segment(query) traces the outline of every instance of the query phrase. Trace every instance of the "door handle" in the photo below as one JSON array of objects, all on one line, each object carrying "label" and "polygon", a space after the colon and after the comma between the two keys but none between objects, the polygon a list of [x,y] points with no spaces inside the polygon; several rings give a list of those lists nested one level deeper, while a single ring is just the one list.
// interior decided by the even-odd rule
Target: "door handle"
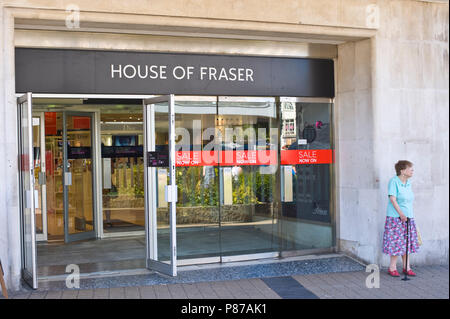
[{"label": "door handle", "polygon": [[64,175],[64,185],[67,186],[71,186],[72,184],[72,176],[71,172],[65,172]]},{"label": "door handle", "polygon": [[33,198],[34,200],[34,209],[38,209],[39,207],[39,195],[38,190],[27,190],[25,193],[25,207],[26,209],[30,209],[32,208]]},{"label": "door handle", "polygon": [[35,201],[34,205],[35,207],[33,208],[38,209],[40,208],[39,205],[39,194],[38,190],[34,190],[34,203]]},{"label": "door handle", "polygon": [[177,201],[177,185],[165,185],[165,198],[166,202],[170,203],[171,202],[176,203]]},{"label": "door handle", "polygon": [[26,209],[30,209],[32,206],[32,191],[30,190],[26,190],[25,193],[25,207]]}]

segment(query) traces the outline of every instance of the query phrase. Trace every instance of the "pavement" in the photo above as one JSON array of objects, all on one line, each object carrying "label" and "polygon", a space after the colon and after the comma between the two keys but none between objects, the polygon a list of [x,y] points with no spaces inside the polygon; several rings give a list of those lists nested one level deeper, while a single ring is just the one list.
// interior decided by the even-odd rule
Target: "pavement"
[{"label": "pavement", "polygon": [[[54,284],[45,286],[33,291],[25,288],[18,292],[10,293],[10,299],[449,299],[449,265],[419,266],[411,265],[417,276],[407,281],[389,276],[386,269],[382,269],[378,272],[366,272],[366,267],[346,256],[318,256],[297,258],[293,260],[264,262],[264,261],[228,265],[219,267],[210,266],[186,268],[179,272],[179,277],[175,279],[159,275],[160,283],[149,282],[149,275],[121,276],[125,281],[109,281],[107,286],[105,279],[80,279],[86,284],[79,289],[68,289]],[[210,276],[214,277],[200,280],[198,276]]]}]

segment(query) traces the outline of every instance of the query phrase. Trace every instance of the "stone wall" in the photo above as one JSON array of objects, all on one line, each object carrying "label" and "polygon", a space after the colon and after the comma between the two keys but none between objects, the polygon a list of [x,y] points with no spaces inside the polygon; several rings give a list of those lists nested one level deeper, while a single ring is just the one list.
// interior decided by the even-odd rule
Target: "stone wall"
[{"label": "stone wall", "polygon": [[2,182],[0,184],[0,256],[5,274],[7,286],[11,289],[18,289],[20,281],[21,259],[20,222],[18,183],[18,155],[17,130],[17,109],[14,84],[14,58],[11,50],[14,45],[13,18],[4,11],[2,2],[0,2],[0,113],[0,178]]},{"label": "stone wall", "polygon": [[407,159],[415,163],[415,175],[411,180],[415,194],[415,215],[424,243],[419,253],[412,257],[412,263],[419,264],[448,263],[449,200],[448,199],[449,131],[448,112],[449,108],[448,37],[448,4],[413,1],[379,1],[380,19],[379,29],[375,37],[365,40],[347,43],[338,46],[337,94],[336,109],[339,216],[338,220],[340,249],[368,262],[387,266],[389,257],[382,254],[381,248],[387,202],[387,184],[390,178],[395,175],[394,164],[401,159]]},{"label": "stone wall", "polygon": [[[404,5],[401,1],[392,1],[381,7],[380,14],[380,29],[377,34],[375,46],[376,59],[374,63],[377,71],[374,80],[374,95],[376,103],[374,127],[376,134],[374,150],[375,157],[379,159],[377,169],[380,188],[378,195],[379,210],[384,211],[387,194],[386,186],[390,176],[394,175],[393,163],[400,159],[407,159],[415,163],[415,175],[411,180],[415,194],[415,216],[421,232],[424,243],[419,253],[413,257],[412,262],[419,264],[448,263],[449,219],[449,61],[449,4],[411,1]],[[378,223],[378,233],[382,230],[382,223]],[[383,264],[387,265],[387,258],[383,256]]]}]

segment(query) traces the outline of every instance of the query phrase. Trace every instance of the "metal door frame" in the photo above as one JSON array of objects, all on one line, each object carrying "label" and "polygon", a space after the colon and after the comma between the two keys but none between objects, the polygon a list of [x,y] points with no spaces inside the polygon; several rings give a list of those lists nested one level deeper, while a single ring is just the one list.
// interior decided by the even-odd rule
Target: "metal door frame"
[{"label": "metal door frame", "polygon": [[[144,175],[144,182],[146,230],[146,252],[147,268],[172,276],[177,276],[176,218],[176,198],[177,194],[175,168],[175,123],[174,100],[174,95],[172,94],[143,100],[144,128],[144,166],[146,171]],[[166,190],[167,196],[166,200],[169,202],[169,212],[170,244],[171,252],[170,263],[165,263],[158,260],[157,240],[157,188],[156,167],[148,167],[148,160],[147,155],[149,151],[155,151],[155,112],[154,105],[157,103],[163,103],[168,102],[168,118],[169,134],[168,138],[169,146],[169,184]]]},{"label": "metal door frame", "polygon": [[[66,244],[75,241],[96,238],[97,220],[97,216],[96,211],[97,207],[96,200],[96,168],[95,139],[95,132],[94,128],[95,124],[94,112],[66,111],[62,111],[63,115],[63,172],[62,176],[63,190],[64,224],[64,240]],[[91,149],[92,171],[92,179],[91,183],[92,191],[92,202],[93,224],[93,230],[76,234],[69,234],[69,206],[68,187],[66,177],[68,171],[67,128],[67,116],[79,116],[90,117],[91,121],[90,127],[91,135]]]},{"label": "metal door frame", "polygon": [[[38,289],[37,270],[36,243],[35,203],[34,172],[32,134],[32,93],[29,92],[17,98],[18,133],[19,159],[18,157],[20,207],[21,211],[20,217],[22,226],[21,229],[22,261],[21,272],[23,280],[34,289]],[[29,137],[28,154],[29,152],[28,163],[29,171],[25,173],[30,174],[30,190],[26,190],[24,194],[23,176],[24,173],[23,168],[25,158],[22,154],[23,139],[22,128],[22,105],[26,103],[27,105],[28,131]],[[30,230],[31,234],[26,234],[25,219],[24,215],[27,208],[31,209]],[[28,271],[26,263],[27,258],[25,253],[31,253],[31,273]],[[31,251],[29,252],[25,250],[26,238],[31,241]],[[24,207],[24,199],[27,204],[25,204],[30,207]]]}]

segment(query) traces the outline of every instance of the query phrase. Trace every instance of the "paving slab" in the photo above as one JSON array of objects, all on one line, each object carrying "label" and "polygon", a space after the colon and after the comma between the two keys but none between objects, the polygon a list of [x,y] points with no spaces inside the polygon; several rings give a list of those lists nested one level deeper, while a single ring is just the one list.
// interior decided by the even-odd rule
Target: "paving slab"
[{"label": "paving slab", "polygon": [[[233,299],[239,300],[250,299],[301,299],[310,298],[333,299],[449,299],[449,272],[448,265],[420,266],[413,268],[417,275],[408,281],[402,281],[403,276],[396,278],[389,276],[386,269],[381,269],[379,275],[379,288],[366,287],[367,279],[373,273],[366,272],[364,266],[349,259],[340,257],[307,260],[279,262],[248,264],[244,266],[229,266],[212,268],[192,267],[187,270],[179,272],[179,278],[153,274],[150,279],[137,276],[125,276],[119,281],[109,281],[109,287],[73,289],[62,288],[53,289],[49,286],[37,290],[25,289],[10,294],[10,299],[89,299],[93,298],[110,299]],[[112,283],[119,284],[113,287]],[[127,277],[131,282],[126,282]],[[100,283],[95,281],[95,286]]]},{"label": "paving slab", "polygon": [[[290,260],[280,259],[261,261],[227,264],[217,264],[194,267],[179,267],[177,276],[173,277],[154,272],[136,275],[110,276],[106,276],[99,278],[80,278],[80,289],[87,289],[143,286],[166,284],[175,284],[190,283],[224,281],[255,278],[276,277],[293,275],[350,271],[356,271],[365,269],[361,264],[345,256],[333,254],[333,257],[326,257],[308,259]],[[48,280],[39,282],[39,290],[63,290],[67,289],[65,280]]]},{"label": "paving slab", "polygon": [[448,279],[449,277],[448,266],[420,266],[415,268],[416,277],[410,277],[408,281],[403,281],[403,276],[395,278],[388,275],[387,270],[383,269],[380,272],[379,288],[370,288],[366,286],[366,280],[370,273],[360,272],[335,273],[307,275],[296,275],[292,277],[320,298],[357,299],[361,298],[368,299],[449,299],[449,292]]}]

